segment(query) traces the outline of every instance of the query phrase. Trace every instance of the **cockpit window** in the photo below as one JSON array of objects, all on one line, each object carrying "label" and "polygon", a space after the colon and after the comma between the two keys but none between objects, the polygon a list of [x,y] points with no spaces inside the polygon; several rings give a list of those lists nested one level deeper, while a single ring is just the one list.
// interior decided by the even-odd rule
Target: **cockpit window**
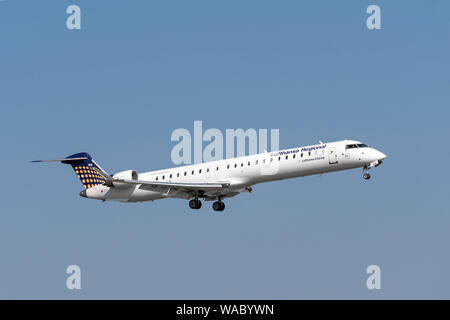
[{"label": "cockpit window", "polygon": [[351,145],[346,145],[346,149],[361,148],[365,148],[369,146],[365,144],[349,144]]}]

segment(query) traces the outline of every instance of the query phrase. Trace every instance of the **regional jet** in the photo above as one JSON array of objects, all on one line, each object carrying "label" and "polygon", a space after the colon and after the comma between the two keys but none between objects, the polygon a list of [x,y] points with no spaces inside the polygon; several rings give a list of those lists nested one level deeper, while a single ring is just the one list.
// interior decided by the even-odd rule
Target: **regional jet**
[{"label": "regional jet", "polygon": [[113,174],[109,174],[98,165],[88,153],[77,153],[62,159],[50,160],[37,160],[31,162],[60,162],[64,164],[70,164],[85,188],[79,195],[83,197],[105,201],[110,200],[126,202],[137,202],[155,200],[167,198],[180,198],[188,200],[190,209],[200,209],[202,205],[201,199],[205,201],[214,201],[212,206],[214,211],[223,211],[225,207],[223,200],[245,192],[251,192],[253,186],[260,183],[307,176],[357,168],[362,168],[363,178],[370,179],[369,169],[379,166],[386,157],[383,153],[361,142],[352,140],[344,140],[335,142],[326,143],[283,150],[190,165],[154,171],[139,173],[135,170],[128,170]]}]

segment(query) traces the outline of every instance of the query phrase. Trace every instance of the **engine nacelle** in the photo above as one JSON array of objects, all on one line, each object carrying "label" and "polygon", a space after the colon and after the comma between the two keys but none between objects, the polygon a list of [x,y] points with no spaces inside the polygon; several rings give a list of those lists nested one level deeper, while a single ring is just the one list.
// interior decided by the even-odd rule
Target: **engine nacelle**
[{"label": "engine nacelle", "polygon": [[[114,179],[131,180],[138,180],[138,175],[137,171],[133,170],[127,170],[115,174],[111,177]],[[133,187],[132,185],[124,183],[118,182],[113,182],[114,187],[122,188],[127,187]]]}]

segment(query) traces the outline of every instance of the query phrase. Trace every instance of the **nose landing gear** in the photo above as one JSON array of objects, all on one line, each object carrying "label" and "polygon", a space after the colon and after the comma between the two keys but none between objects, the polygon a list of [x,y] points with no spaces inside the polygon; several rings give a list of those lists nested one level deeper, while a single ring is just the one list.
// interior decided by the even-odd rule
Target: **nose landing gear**
[{"label": "nose landing gear", "polygon": [[369,180],[371,177],[372,176],[368,173],[369,167],[365,166],[364,168],[363,166],[363,178],[367,180]]}]

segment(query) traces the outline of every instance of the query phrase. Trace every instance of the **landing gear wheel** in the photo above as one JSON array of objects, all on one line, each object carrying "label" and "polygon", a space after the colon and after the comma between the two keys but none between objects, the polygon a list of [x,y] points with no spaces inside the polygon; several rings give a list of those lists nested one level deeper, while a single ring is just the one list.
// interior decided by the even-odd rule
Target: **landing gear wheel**
[{"label": "landing gear wheel", "polygon": [[192,209],[200,209],[202,205],[201,201],[197,199],[198,200],[194,199],[193,199],[189,201],[189,207]]},{"label": "landing gear wheel", "polygon": [[216,211],[223,211],[225,208],[225,204],[221,201],[215,201],[213,204],[213,209]]},{"label": "landing gear wheel", "polygon": [[371,178],[370,174],[366,173],[364,173],[363,176],[363,178],[367,180]]}]

